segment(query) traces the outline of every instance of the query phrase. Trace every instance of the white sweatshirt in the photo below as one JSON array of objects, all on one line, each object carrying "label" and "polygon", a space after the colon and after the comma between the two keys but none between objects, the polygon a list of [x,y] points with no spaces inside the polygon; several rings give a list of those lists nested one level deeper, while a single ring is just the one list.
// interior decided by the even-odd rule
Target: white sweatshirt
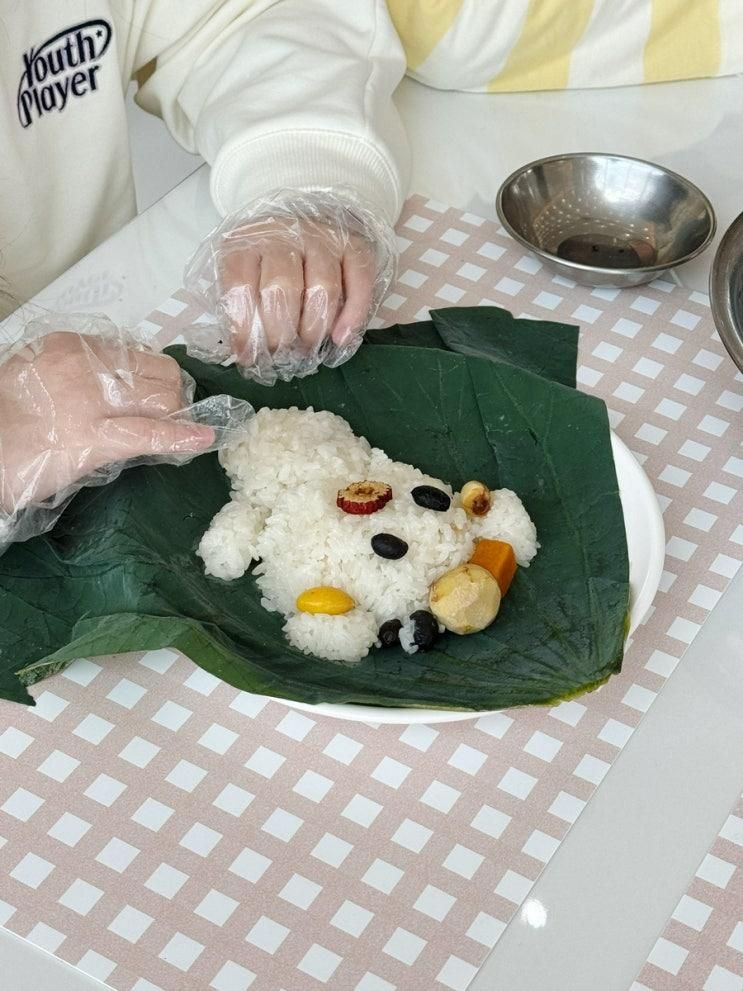
[{"label": "white sweatshirt", "polygon": [[129,155],[124,93],[133,77],[140,82],[136,100],[145,109],[162,117],[178,143],[211,163],[211,189],[216,208],[223,214],[274,188],[342,184],[353,186],[390,220],[396,219],[404,196],[407,155],[404,134],[390,97],[405,71],[405,58],[383,0],[54,0],[0,0],[0,137],[0,285],[18,299],[27,299],[134,215],[135,203]]}]

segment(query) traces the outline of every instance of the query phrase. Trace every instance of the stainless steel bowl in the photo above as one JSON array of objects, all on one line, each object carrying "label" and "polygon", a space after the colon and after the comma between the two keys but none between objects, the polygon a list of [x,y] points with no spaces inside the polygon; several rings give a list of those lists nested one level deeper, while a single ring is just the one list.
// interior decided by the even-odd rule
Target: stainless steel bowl
[{"label": "stainless steel bowl", "polygon": [[706,248],[714,236],[716,224],[713,208],[705,195],[688,180],[656,164],[632,158],[606,154],[579,153],[550,157],[528,164],[507,178],[498,192],[496,206],[501,223],[515,239],[538,255],[547,265],[564,276],[584,285],[622,287],[637,285],[652,280],[662,272],[690,260]]},{"label": "stainless steel bowl", "polygon": [[720,242],[713,261],[710,277],[710,299],[713,318],[723,343],[739,369],[743,370],[743,213],[730,226]]}]

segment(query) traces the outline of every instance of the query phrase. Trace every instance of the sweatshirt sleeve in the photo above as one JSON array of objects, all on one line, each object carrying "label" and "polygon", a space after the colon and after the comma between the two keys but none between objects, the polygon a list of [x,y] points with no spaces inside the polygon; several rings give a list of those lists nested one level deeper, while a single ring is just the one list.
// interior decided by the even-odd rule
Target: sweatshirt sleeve
[{"label": "sweatshirt sleeve", "polygon": [[178,142],[188,150],[200,153],[211,166],[211,192],[217,209],[225,215],[250,200],[279,187],[351,186],[393,223],[401,208],[407,186],[407,148],[403,130],[391,97],[406,69],[403,51],[383,0],[210,0],[186,4],[178,0],[150,0],[145,5],[133,4],[127,46],[132,74],[145,78],[135,99],[146,110],[162,117]]}]

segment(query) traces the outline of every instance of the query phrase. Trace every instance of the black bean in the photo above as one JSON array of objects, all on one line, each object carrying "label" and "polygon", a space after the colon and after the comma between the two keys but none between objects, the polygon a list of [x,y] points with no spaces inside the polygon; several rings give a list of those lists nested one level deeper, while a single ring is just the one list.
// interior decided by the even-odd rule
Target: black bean
[{"label": "black bean", "polygon": [[371,539],[371,545],[374,552],[380,557],[391,560],[397,560],[405,556],[410,546],[402,539],[394,535],[387,533],[380,533],[374,535]]},{"label": "black bean", "polygon": [[410,618],[413,623],[413,641],[422,652],[431,649],[434,645],[439,636],[439,629],[438,622],[432,613],[426,610],[419,610],[411,614]]},{"label": "black bean", "polygon": [[378,633],[378,638],[383,648],[387,648],[399,644],[399,635],[402,624],[398,618],[384,622],[380,627]]},{"label": "black bean", "polygon": [[413,498],[417,505],[427,509],[440,512],[444,512],[448,510],[451,504],[451,498],[447,493],[436,487],[428,485],[422,485],[414,488],[411,493]]}]

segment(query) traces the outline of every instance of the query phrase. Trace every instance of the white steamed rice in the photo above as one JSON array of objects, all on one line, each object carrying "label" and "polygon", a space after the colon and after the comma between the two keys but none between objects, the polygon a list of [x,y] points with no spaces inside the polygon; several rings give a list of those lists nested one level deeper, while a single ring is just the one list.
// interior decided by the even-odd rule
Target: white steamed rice
[{"label": "white steamed rice", "polygon": [[[214,517],[198,548],[207,573],[230,581],[242,575],[254,560],[260,561],[255,570],[264,608],[281,612],[287,620],[284,631],[294,647],[317,656],[353,663],[364,657],[375,643],[380,624],[393,618],[406,622],[412,611],[427,607],[429,586],[445,572],[470,559],[477,538],[501,539],[512,544],[519,565],[527,567],[538,548],[535,528],[517,495],[506,488],[495,491],[491,511],[482,519],[469,518],[455,494],[450,509],[442,513],[420,508],[410,496],[412,487],[431,483],[452,495],[451,487],[411,466],[394,461],[353,434],[346,420],[327,412],[262,409],[250,422],[243,440],[220,456],[232,483],[231,501]],[[336,508],[337,490],[362,479],[386,482],[392,487],[393,499],[379,512],[366,516],[347,515]],[[299,614],[295,600],[306,588],[332,586],[345,590],[358,605],[343,616]],[[408,553],[398,561],[381,559],[371,548],[370,537],[380,532],[392,533],[409,543]]]}]

